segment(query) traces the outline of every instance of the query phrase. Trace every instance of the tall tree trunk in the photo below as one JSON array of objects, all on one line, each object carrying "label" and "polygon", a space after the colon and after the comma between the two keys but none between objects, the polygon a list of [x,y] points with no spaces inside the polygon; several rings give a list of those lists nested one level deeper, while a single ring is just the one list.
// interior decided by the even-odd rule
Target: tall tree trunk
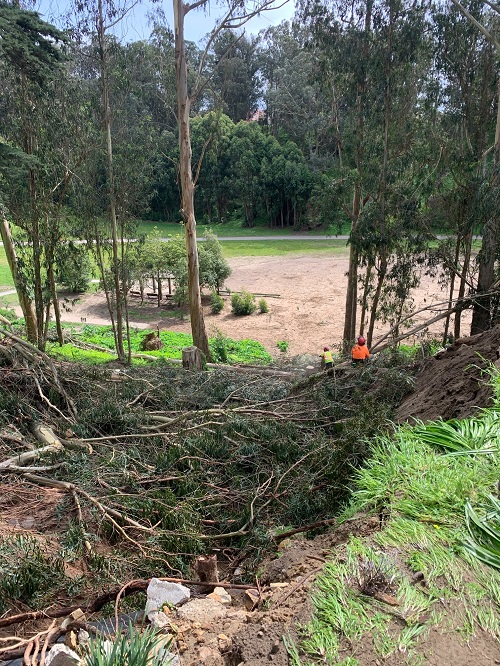
[{"label": "tall tree trunk", "polygon": [[123,297],[120,276],[120,268],[118,248],[118,235],[116,211],[116,197],[114,177],[113,156],[111,128],[111,116],[109,94],[108,69],[105,28],[103,12],[102,0],[98,1],[99,20],[98,29],[102,93],[103,117],[103,124],[106,142],[106,165],[108,181],[109,210],[111,227],[114,283],[116,318],[116,349],[119,361],[125,361],[125,355],[123,335]]},{"label": "tall tree trunk", "polygon": [[[455,286],[456,274],[457,269],[459,260],[460,252],[461,241],[462,241],[460,233],[457,233],[453,268],[451,273],[449,293],[448,306],[450,311],[445,319],[445,323],[443,335],[443,345],[447,344],[451,313],[451,310],[453,306],[453,298]],[[456,323],[456,317],[455,319],[455,325]]]},{"label": "tall tree trunk", "polygon": [[[490,291],[495,279],[495,262],[497,249],[499,241],[500,213],[497,207],[484,227],[481,250],[479,254],[479,271],[476,295],[480,296]],[[485,331],[492,326],[492,300],[489,295],[478,299],[474,304],[471,331],[472,335]],[[497,112],[493,165],[493,173],[491,187],[499,187],[500,153],[500,74],[497,78],[498,93],[497,100],[498,107]],[[497,57],[500,57],[500,51],[496,43]]]},{"label": "tall tree trunk", "polygon": [[36,345],[38,342],[38,325],[36,316],[31,299],[27,295],[23,284],[19,276],[15,247],[11,232],[9,223],[5,215],[4,209],[0,206],[1,223],[0,230],[2,240],[8,263],[20,305],[25,321],[26,330],[28,341]]},{"label": "tall tree trunk", "polygon": [[57,299],[57,294],[55,278],[54,271],[54,263],[52,257],[48,261],[48,275],[49,285],[54,311],[58,341],[61,346],[64,344],[63,333],[61,323],[61,318],[58,297]]},{"label": "tall tree trunk", "polygon": [[[470,230],[465,238],[465,248],[464,259],[461,273],[458,293],[457,298],[462,299],[464,298],[467,281],[467,275],[469,270],[472,244],[472,233]],[[461,305],[462,301],[458,300],[457,305],[458,309],[455,315],[454,324],[454,338],[457,339],[461,336]]]},{"label": "tall tree trunk", "polygon": [[361,311],[360,328],[359,332],[361,336],[364,336],[364,333],[366,321],[367,306],[368,298],[368,292],[371,280],[372,270],[373,272],[373,263],[370,257],[367,265],[363,287],[363,291]]},{"label": "tall tree trunk", "polygon": [[369,348],[372,342],[374,329],[378,307],[384,280],[387,273],[388,262],[387,261],[387,257],[384,250],[382,248],[378,273],[377,285],[371,307],[369,327],[367,335],[367,344]]},{"label": "tall tree trunk", "polygon": [[[361,211],[362,199],[362,186],[359,179],[354,185],[352,208],[349,214],[351,221],[350,248],[347,287],[343,337],[344,347],[349,347],[356,335],[357,295],[357,284],[359,253],[356,243],[355,234]],[[367,85],[367,73],[363,67],[357,87],[356,116],[356,166],[358,174],[360,180],[363,172],[364,140],[364,127],[365,97]],[[371,21],[373,0],[367,0],[366,7],[362,55],[363,61],[367,61],[369,45],[369,35],[371,31]]]},{"label": "tall tree trunk", "polygon": [[180,0],[173,0],[175,35],[175,55],[178,109],[179,142],[180,154],[180,174],[182,198],[182,205],[181,212],[185,225],[186,248],[188,265],[188,289],[191,325],[193,342],[205,355],[207,360],[210,360],[210,352],[201,301],[201,291],[199,281],[199,260],[197,248],[196,223],[194,208],[194,186],[192,174],[192,152],[190,136],[190,112],[191,102],[188,91],[187,66],[184,32],[184,22],[186,11],[186,5]]}]

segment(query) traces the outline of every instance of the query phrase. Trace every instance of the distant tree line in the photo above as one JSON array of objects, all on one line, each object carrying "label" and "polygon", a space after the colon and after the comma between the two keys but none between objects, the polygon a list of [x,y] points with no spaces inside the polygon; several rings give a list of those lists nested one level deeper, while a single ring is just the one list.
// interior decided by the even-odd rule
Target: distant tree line
[{"label": "distant tree line", "polygon": [[[197,93],[190,98],[192,165],[197,222],[220,223],[235,219],[247,226],[310,228],[350,224],[350,257],[344,331],[345,341],[362,331],[371,342],[376,321],[384,320],[397,329],[412,308],[411,291],[425,271],[442,281],[450,293],[445,331],[460,335],[462,307],[474,306],[473,332],[484,330],[499,320],[500,148],[498,4],[476,0],[433,4],[403,0],[301,0],[295,19],[250,37],[237,30],[218,31],[207,52],[186,41],[187,76]],[[138,218],[177,221],[181,219],[177,82],[173,32],[158,15],[148,40],[120,44],[109,29],[124,15],[115,3],[101,0],[78,5],[70,31],[63,33],[13,2],[0,1],[0,195],[3,243],[9,248],[7,223],[13,224],[17,240],[30,240],[9,250],[32,340],[43,340],[51,302],[55,312],[56,249],[62,238],[86,238],[103,277],[117,328],[117,348],[123,349],[123,306],[130,275],[131,248],[124,241],[135,233]],[[484,237],[477,257],[473,245],[474,233]],[[454,234],[444,242],[436,239],[436,231]]]}]

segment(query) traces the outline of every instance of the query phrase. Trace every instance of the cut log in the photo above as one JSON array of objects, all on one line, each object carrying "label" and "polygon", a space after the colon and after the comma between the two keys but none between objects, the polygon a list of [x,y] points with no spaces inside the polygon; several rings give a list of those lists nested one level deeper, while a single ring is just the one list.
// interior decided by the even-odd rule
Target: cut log
[{"label": "cut log", "polygon": [[200,349],[195,346],[190,346],[182,349],[182,364],[184,369],[200,371],[204,369],[203,357]]}]

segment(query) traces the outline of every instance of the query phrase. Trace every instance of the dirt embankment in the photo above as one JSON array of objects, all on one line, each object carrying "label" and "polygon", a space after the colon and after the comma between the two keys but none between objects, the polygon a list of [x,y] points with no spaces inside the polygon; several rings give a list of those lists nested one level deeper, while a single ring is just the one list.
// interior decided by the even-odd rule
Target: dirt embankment
[{"label": "dirt embankment", "polygon": [[492,362],[500,371],[500,325],[484,333],[458,340],[451,346],[428,360],[424,368],[417,377],[414,392],[404,400],[397,411],[396,419],[400,422],[415,419],[426,421],[441,417],[445,420],[455,418],[466,418],[482,407],[486,407],[490,401],[492,393],[485,371]]}]

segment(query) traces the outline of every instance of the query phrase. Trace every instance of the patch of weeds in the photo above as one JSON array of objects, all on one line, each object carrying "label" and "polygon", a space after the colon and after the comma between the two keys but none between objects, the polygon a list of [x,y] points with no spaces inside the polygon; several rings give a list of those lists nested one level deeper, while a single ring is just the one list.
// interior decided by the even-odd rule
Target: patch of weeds
[{"label": "patch of weeds", "polygon": [[62,587],[65,583],[64,562],[62,558],[48,553],[35,538],[22,535],[17,535],[13,537],[0,539],[0,603],[6,605],[7,600],[19,600],[33,607],[40,605],[47,596],[58,587]]},{"label": "patch of weeds", "polygon": [[162,666],[170,661],[166,659],[172,640],[160,635],[155,628],[149,627],[141,631],[130,625],[125,633],[114,636],[111,645],[108,639],[102,638],[91,639],[88,644],[85,662],[88,666]]},{"label": "patch of weeds", "polygon": [[289,347],[289,343],[287,341],[283,340],[278,340],[276,345],[281,352],[285,353],[287,352]]}]

